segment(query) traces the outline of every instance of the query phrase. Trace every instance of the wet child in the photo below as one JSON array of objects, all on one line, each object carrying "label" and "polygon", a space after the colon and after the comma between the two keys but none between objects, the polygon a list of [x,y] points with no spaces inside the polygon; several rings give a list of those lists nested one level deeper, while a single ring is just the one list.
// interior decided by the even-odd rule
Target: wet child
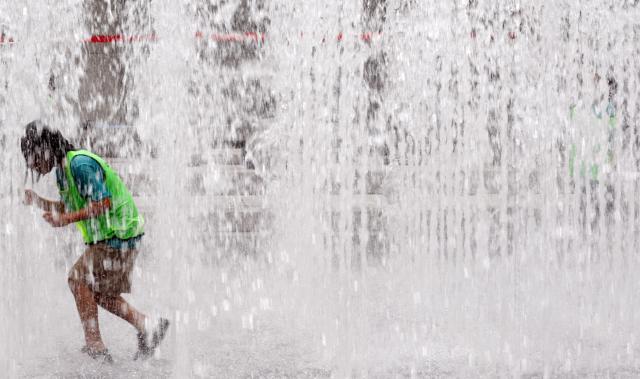
[{"label": "wet child", "polygon": [[137,248],[143,235],[143,220],[130,193],[116,172],[100,157],[88,151],[76,149],[59,131],[53,130],[39,121],[33,121],[26,126],[25,136],[21,138],[21,148],[28,168],[40,176],[55,170],[57,186],[62,200],[58,201],[44,199],[31,190],[25,190],[25,204],[39,206],[44,212],[43,217],[47,223],[56,228],[75,223],[82,234],[87,248],[71,269],[68,276],[68,283],[76,304],[84,332],[86,345],[81,350],[93,358],[109,363],[113,360],[101,337],[98,320],[98,305],[130,323],[137,330],[138,346],[134,359],[144,359],[151,356],[164,337],[169,325],[168,320],[161,318],[156,322],[150,322],[147,317],[129,304],[120,294],[130,292],[131,284],[130,276],[138,253]]}]

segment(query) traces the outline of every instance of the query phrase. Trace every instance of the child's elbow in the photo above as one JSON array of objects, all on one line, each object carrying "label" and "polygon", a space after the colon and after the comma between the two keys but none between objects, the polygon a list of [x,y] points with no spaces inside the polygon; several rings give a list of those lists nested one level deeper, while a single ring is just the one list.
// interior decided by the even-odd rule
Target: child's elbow
[{"label": "child's elbow", "polygon": [[111,202],[110,198],[106,198],[98,202],[96,202],[92,204],[92,208],[96,211],[103,212],[108,211],[111,207]]}]

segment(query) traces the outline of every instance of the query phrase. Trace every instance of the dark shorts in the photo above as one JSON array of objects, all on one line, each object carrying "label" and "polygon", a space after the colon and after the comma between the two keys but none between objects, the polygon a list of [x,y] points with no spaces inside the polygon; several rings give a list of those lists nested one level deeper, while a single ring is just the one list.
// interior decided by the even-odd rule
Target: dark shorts
[{"label": "dark shorts", "polygon": [[98,244],[89,245],[83,254],[75,263],[69,273],[69,279],[83,282],[94,292],[111,296],[117,296],[123,293],[129,293],[131,289],[131,281],[130,276],[134,266],[138,251],[134,249],[124,250],[116,249],[104,243],[96,243]]}]

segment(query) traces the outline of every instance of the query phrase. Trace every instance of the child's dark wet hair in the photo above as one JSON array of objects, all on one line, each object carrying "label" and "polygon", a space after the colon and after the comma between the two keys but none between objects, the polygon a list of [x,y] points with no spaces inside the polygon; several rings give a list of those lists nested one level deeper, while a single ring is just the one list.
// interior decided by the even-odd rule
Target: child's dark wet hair
[{"label": "child's dark wet hair", "polygon": [[52,129],[41,121],[35,120],[26,125],[25,135],[21,139],[21,149],[24,157],[27,162],[35,163],[45,160],[53,164],[62,161],[68,151],[75,150],[74,146],[66,139],[62,135],[58,130]]}]

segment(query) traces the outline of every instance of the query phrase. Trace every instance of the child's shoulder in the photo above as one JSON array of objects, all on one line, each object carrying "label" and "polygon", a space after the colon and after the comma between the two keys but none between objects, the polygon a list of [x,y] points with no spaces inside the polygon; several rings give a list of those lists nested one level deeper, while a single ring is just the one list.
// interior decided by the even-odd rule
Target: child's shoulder
[{"label": "child's shoulder", "polygon": [[81,154],[74,156],[70,163],[72,170],[75,166],[75,168],[79,168],[81,166],[85,165],[94,166],[98,168],[100,167],[100,165],[96,160],[89,156]]},{"label": "child's shoulder", "polygon": [[99,163],[94,159],[88,156],[84,155],[77,155],[71,160],[70,164],[70,168],[74,176],[89,177],[93,177],[102,174],[103,170]]}]

